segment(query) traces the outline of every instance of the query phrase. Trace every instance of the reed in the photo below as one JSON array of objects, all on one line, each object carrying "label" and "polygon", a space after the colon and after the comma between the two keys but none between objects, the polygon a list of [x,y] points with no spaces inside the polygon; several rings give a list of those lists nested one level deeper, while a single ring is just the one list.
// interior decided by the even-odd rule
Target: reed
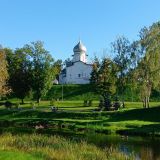
[{"label": "reed", "polygon": [[[58,136],[51,136],[35,134],[30,135],[24,134],[26,135],[20,135],[4,134],[0,136],[0,153],[10,152],[13,153],[15,152],[24,153],[32,155],[35,159],[40,160],[38,159],[51,160],[108,160],[114,159],[117,160],[130,160],[134,159],[134,155],[128,156],[127,156],[120,152],[116,149],[115,148],[103,149],[97,147],[84,141],[77,142],[72,140],[66,139],[62,137]],[[23,156],[24,158],[25,160],[25,156]]]}]

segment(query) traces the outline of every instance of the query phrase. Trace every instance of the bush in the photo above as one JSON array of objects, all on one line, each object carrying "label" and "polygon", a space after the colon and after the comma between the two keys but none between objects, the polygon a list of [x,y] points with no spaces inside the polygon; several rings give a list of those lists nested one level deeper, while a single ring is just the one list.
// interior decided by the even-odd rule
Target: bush
[{"label": "bush", "polygon": [[121,105],[119,100],[117,96],[115,97],[115,101],[113,105],[113,107],[116,109],[114,110],[118,110],[119,109]]},{"label": "bush", "polygon": [[93,103],[92,102],[94,101],[90,100],[84,100],[83,105],[84,106],[92,106]]},{"label": "bush", "polygon": [[50,104],[50,106],[55,106],[56,102],[56,100],[55,99],[51,99]]},{"label": "bush", "polygon": [[13,105],[10,101],[6,101],[4,104],[7,109],[11,109]]},{"label": "bush", "polygon": [[87,100],[84,100],[83,105],[86,106],[87,106]]},{"label": "bush", "polygon": [[15,106],[16,109],[19,109],[20,105],[19,103],[16,103]]},{"label": "bush", "polygon": [[88,106],[92,106],[93,102],[94,101],[90,100],[88,102]]},{"label": "bush", "polygon": [[32,109],[36,109],[35,104],[36,103],[32,102],[30,104]]},{"label": "bush", "polygon": [[104,107],[104,100],[101,98],[99,102],[99,107],[98,105],[99,110],[102,110]]}]

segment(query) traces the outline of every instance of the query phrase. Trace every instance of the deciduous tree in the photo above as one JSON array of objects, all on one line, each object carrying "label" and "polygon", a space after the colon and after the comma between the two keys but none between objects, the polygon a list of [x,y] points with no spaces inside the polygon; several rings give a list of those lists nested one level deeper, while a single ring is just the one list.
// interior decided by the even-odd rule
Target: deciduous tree
[{"label": "deciduous tree", "polygon": [[8,64],[9,80],[9,84],[11,87],[15,96],[18,98],[19,98],[22,100],[22,104],[24,103],[24,99],[29,93],[31,89],[31,64],[29,59],[28,57],[30,56],[25,53],[23,48],[16,49],[14,52],[11,50],[6,48],[5,51],[7,55],[7,59],[9,66]]},{"label": "deciduous tree", "polygon": [[154,89],[160,86],[160,80],[159,82],[160,76],[160,34],[160,22],[156,22],[158,23],[155,23],[150,27],[149,28],[145,27],[140,31],[140,42],[141,46],[143,49],[144,56],[140,62],[137,70],[139,74],[138,81],[140,84],[140,90],[141,96],[143,100],[144,105],[142,105],[146,108],[149,107],[149,100],[152,89]]},{"label": "deciduous tree", "polygon": [[36,98],[38,103],[39,103],[42,96],[44,96],[51,87],[55,78],[53,63],[54,65],[54,61],[52,57],[49,53],[44,47],[42,42],[41,41],[37,41],[35,42],[30,43],[32,44],[26,45],[25,44],[24,49],[29,55],[30,53],[31,58],[32,70],[32,87]]},{"label": "deciduous tree", "polygon": [[117,76],[118,78],[117,85],[119,93],[123,94],[122,95],[123,107],[124,105],[124,94],[126,82],[126,75],[129,69],[128,68],[130,64],[130,43],[128,39],[123,36],[119,37],[111,44],[113,49],[113,53],[115,54],[114,62],[115,62],[118,68]]},{"label": "deciduous tree", "polygon": [[6,56],[4,50],[3,51],[2,47],[0,47],[0,96],[4,96],[5,95],[10,91],[8,87],[7,86],[8,73],[7,69],[7,65]]}]

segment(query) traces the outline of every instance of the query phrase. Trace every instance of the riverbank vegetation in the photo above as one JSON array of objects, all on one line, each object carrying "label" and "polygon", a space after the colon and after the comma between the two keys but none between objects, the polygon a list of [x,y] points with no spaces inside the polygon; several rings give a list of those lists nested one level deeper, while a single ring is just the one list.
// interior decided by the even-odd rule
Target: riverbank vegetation
[{"label": "riverbank vegetation", "polygon": [[17,135],[5,134],[0,136],[0,159],[4,159],[15,156],[14,160],[20,160],[18,159],[24,160],[28,158],[32,160],[64,160],[73,160],[77,159],[82,160],[102,160],[111,159],[122,160],[126,159],[127,160],[131,160],[135,158],[132,154],[128,156],[125,155],[114,148],[107,149],[101,149],[97,147],[92,144],[87,144],[87,142],[83,141],[78,141],[78,142],[60,137],[61,136],[49,136],[37,134],[27,135]]}]

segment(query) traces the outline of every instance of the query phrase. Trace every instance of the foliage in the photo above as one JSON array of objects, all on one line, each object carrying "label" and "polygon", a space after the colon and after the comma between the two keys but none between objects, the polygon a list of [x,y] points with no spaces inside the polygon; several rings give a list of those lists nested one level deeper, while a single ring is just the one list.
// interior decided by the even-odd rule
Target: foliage
[{"label": "foliage", "polygon": [[6,94],[10,92],[9,88],[7,86],[8,73],[7,69],[7,65],[6,56],[4,51],[1,47],[0,50],[0,96],[6,95]]},{"label": "foliage", "polygon": [[160,53],[159,55],[160,49],[159,45],[160,41],[159,33],[160,31],[160,22],[158,22],[147,28],[145,27],[141,30],[140,35],[140,43],[143,50],[142,50],[144,55],[137,68],[138,75],[138,79],[137,82],[139,83],[140,87],[140,94],[143,102],[143,106],[146,108],[149,107],[149,101],[151,93],[152,90],[157,88],[158,89],[159,89],[160,83],[159,81],[160,77]]},{"label": "foliage", "polygon": [[58,81],[59,77],[59,75],[61,71],[62,67],[62,60],[58,60],[54,62],[56,63],[53,64],[53,69],[55,77]]},{"label": "foliage", "polygon": [[4,104],[7,109],[11,109],[13,105],[12,102],[8,101],[7,100]]},{"label": "foliage", "polygon": [[113,61],[108,58],[104,58],[102,61],[102,62],[99,66],[99,68],[96,75],[97,75],[96,80],[94,80],[94,84],[97,92],[98,93],[103,97],[104,102],[104,106],[106,110],[110,110],[109,109],[111,106],[111,97],[116,91],[115,82],[116,84],[116,66],[113,62]]},{"label": "foliage", "polygon": [[50,104],[50,106],[55,106],[56,104],[56,100],[55,99],[51,99]]},{"label": "foliage", "polygon": [[32,71],[31,69],[32,83],[32,87],[36,98],[38,103],[39,103],[41,97],[44,96],[51,87],[53,82],[53,80],[55,77],[54,68],[53,63],[54,65],[54,61],[53,59],[49,53],[49,52],[44,49],[43,44],[41,41],[36,41],[38,42],[32,42],[29,46],[28,44],[24,46],[25,53],[29,54],[31,59]]},{"label": "foliage", "polygon": [[91,74],[90,83],[92,84],[96,84],[98,80],[98,73],[100,65],[100,62],[98,58],[96,57],[95,57],[93,62],[93,66]]},{"label": "foliage", "polygon": [[[104,97],[104,103],[107,107],[111,105],[110,95],[112,95],[109,90],[113,87],[110,86],[116,86],[117,90],[116,91],[116,95],[118,95],[122,101],[124,107],[124,101],[126,98],[126,92],[131,93],[132,102],[134,98],[134,94],[138,94],[145,108],[149,107],[149,103],[151,95],[153,90],[159,91],[160,85],[160,80],[159,82],[160,76],[160,49],[159,45],[160,41],[159,35],[160,31],[160,22],[156,22],[151,26],[147,28],[147,27],[142,28],[139,35],[140,39],[132,42],[132,44],[125,36],[118,37],[111,45],[113,50],[114,56],[112,61],[115,66],[114,72],[112,71],[113,75],[109,74],[108,70],[110,69],[109,65],[105,67],[104,63],[105,59],[103,59],[102,64],[99,65],[98,61],[95,60],[95,63],[93,63],[93,70],[91,74],[91,79],[90,81],[95,87],[98,91],[98,93]],[[113,81],[108,82],[103,79],[103,84],[99,77],[106,77],[103,75],[107,75],[107,77],[112,77]],[[105,98],[104,91],[107,93]],[[112,76],[116,74],[116,77]]]},{"label": "foliage", "polygon": [[[112,43],[113,53],[115,54],[114,61],[116,65],[118,70],[117,75],[118,81],[117,79],[117,84],[118,92],[122,94],[123,95],[125,90],[126,80],[126,74],[127,74],[129,70],[130,60],[130,43],[128,39],[126,37],[122,36],[120,37],[119,37]],[[123,102],[124,100],[124,96],[122,100]]]},{"label": "foliage", "polygon": [[23,104],[24,97],[25,98],[28,95],[31,89],[31,82],[31,64],[28,58],[29,55],[28,55],[25,53],[23,48],[16,49],[14,52],[11,50],[7,48],[5,50],[7,56],[7,60],[9,65],[8,64],[9,80],[9,84],[11,87],[16,97],[21,99]]}]

